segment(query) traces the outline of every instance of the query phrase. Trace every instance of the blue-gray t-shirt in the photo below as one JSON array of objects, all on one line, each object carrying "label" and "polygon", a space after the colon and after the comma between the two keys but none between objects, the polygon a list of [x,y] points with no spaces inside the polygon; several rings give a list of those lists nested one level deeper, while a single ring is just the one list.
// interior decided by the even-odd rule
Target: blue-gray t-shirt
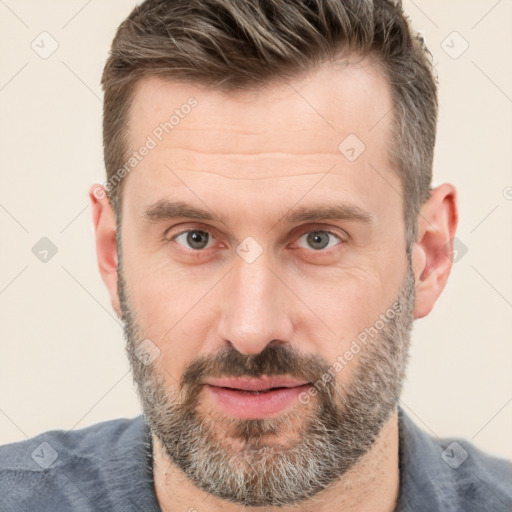
[{"label": "blue-gray t-shirt", "polygon": [[[151,436],[142,415],[132,419],[121,419],[104,422],[76,431],[50,431],[25,441],[0,446],[0,512],[131,512],[161,512],[153,488]],[[463,439],[435,439],[413,423],[403,410],[399,408],[399,443],[400,494],[396,512],[512,512],[512,465],[509,461],[489,456]]]}]

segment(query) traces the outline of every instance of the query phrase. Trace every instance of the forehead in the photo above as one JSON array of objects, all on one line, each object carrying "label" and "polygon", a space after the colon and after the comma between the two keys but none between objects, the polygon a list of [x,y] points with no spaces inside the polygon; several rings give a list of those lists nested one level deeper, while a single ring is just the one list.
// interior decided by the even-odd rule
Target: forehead
[{"label": "forehead", "polygon": [[[141,200],[156,201],[183,188],[186,183],[194,183],[195,188],[208,183],[208,187],[237,188],[237,195],[269,191],[275,186],[301,189],[309,177],[309,184],[318,176],[328,173],[322,191],[334,186],[339,176],[345,184],[352,179],[354,191],[364,192],[364,188],[372,189],[371,181],[382,180],[376,172],[389,174],[391,170],[388,154],[392,116],[392,101],[389,83],[370,59],[352,58],[348,65],[324,64],[300,79],[272,83],[262,87],[230,93],[199,86],[174,82],[154,77],[142,79],[135,89],[129,117],[129,155],[145,146],[151,147],[142,157],[132,161],[125,186],[125,196],[131,191]],[[394,176],[388,176],[399,186]]]}]

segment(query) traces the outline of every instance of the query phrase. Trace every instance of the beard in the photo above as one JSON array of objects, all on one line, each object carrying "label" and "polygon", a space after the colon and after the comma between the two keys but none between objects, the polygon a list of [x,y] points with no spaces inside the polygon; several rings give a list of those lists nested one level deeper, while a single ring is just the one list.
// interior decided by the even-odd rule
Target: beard
[{"label": "beard", "polygon": [[[225,350],[196,358],[185,369],[176,390],[165,381],[165,369],[141,360],[137,350],[144,337],[129,303],[120,263],[118,270],[118,288],[128,356],[147,425],[160,442],[170,460],[199,488],[216,497],[245,506],[284,506],[296,505],[315,495],[340,478],[368,452],[398,403],[405,374],[413,317],[415,286],[410,254],[408,250],[408,269],[397,298],[387,311],[399,312],[379,323],[385,324],[349,364],[341,370],[343,379],[325,379],[336,367],[317,355],[303,354],[286,344],[269,344],[258,354],[244,355],[231,346]],[[200,401],[203,380],[212,377],[256,377],[285,375],[315,384],[316,395],[308,394],[307,404],[297,403],[290,412],[273,418],[257,419],[244,419],[229,417],[207,409]]]}]

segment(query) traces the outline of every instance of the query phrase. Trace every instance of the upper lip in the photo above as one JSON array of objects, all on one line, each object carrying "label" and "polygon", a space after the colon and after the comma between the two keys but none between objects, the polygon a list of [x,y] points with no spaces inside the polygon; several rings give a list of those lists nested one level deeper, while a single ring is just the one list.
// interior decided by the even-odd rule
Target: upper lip
[{"label": "upper lip", "polygon": [[284,376],[277,376],[273,377],[269,377],[253,378],[249,377],[227,378],[212,378],[204,380],[204,384],[220,387],[249,391],[258,391],[267,390],[273,388],[288,388],[300,386],[308,384],[308,382]]}]

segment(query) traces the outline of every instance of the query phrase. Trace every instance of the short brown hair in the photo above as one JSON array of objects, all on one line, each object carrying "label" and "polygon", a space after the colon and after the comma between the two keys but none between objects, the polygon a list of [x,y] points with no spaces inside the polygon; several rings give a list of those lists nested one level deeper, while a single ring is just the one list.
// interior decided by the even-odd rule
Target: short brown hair
[{"label": "short brown hair", "polygon": [[341,52],[373,57],[386,76],[391,87],[394,108],[389,155],[402,181],[407,242],[415,242],[417,234],[417,216],[422,203],[430,196],[437,116],[437,88],[429,53],[420,37],[413,34],[400,2],[384,0],[147,0],[134,9],[118,29],[102,77],[104,98],[103,136],[109,198],[117,216],[120,216],[121,184],[116,172],[124,166],[127,156],[127,121],[135,84],[142,78],[152,75],[175,81],[208,86],[224,91],[244,90],[281,78],[288,79],[306,72],[324,61],[335,59]]}]

